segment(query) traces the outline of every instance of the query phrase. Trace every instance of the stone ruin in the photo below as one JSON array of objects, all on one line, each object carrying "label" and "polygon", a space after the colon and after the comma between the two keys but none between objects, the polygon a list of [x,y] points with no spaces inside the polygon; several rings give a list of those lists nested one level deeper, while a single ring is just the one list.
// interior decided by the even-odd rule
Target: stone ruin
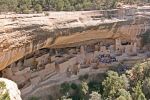
[{"label": "stone ruin", "polygon": [[37,14],[21,15],[17,14],[13,15],[0,15],[0,21],[1,25],[0,34],[0,67],[1,71],[0,73],[1,77],[4,77],[15,81],[18,85],[23,97],[26,95],[30,95],[36,88],[52,82],[54,80],[55,84],[60,76],[63,80],[81,75],[82,74],[89,73],[98,69],[103,70],[103,68],[107,68],[109,66],[115,65],[122,61],[127,60],[131,60],[146,59],[150,49],[144,47],[141,43],[141,39],[140,35],[144,33],[148,28],[150,20],[146,17],[144,17],[146,13],[141,13],[140,11],[150,12],[150,7],[145,10],[141,7],[142,8],[134,7],[126,7],[112,10],[100,11],[93,11],[69,12],[49,12],[49,16],[44,16],[44,14]]}]

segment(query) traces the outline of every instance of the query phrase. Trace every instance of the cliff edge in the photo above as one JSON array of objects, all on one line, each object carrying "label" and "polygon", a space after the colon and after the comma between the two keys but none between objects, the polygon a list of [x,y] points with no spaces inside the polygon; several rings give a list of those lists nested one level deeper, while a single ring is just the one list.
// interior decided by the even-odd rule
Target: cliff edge
[{"label": "cliff edge", "polygon": [[124,8],[122,9],[118,9],[102,11],[90,11],[68,12],[46,12],[46,14],[42,13],[43,14],[10,14],[0,15],[0,71],[12,63],[18,60],[28,54],[40,49],[45,48],[59,48],[70,47],[83,44],[89,42],[93,42],[99,39],[110,39],[123,38],[127,39],[131,41],[140,41],[135,38],[147,30],[150,23],[149,22],[149,15],[142,14],[137,12],[136,8]]}]

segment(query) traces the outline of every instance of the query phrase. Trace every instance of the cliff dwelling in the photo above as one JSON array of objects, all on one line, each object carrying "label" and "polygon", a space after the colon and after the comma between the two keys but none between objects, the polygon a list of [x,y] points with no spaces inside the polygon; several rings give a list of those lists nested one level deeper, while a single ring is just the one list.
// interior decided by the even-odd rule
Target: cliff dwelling
[{"label": "cliff dwelling", "polygon": [[141,34],[143,34],[148,30],[150,23],[149,15],[146,13],[141,13],[141,11],[150,12],[150,6],[145,11],[142,7],[137,8],[133,7],[125,7],[112,10],[98,11],[90,11],[68,12],[49,12],[49,16],[45,16],[44,14],[22,14],[0,15],[0,27],[1,25],[0,34],[0,74],[1,76],[15,81],[18,85],[21,92],[22,96],[28,95],[32,92],[39,86],[43,86],[46,84],[56,82],[61,79],[57,77],[63,76],[60,78],[68,78],[75,77],[82,74],[89,73],[92,71],[100,70],[104,70],[111,66],[118,64],[123,61],[129,60],[133,60],[145,59],[149,58],[150,54],[150,50],[149,45],[142,45],[142,39]]}]

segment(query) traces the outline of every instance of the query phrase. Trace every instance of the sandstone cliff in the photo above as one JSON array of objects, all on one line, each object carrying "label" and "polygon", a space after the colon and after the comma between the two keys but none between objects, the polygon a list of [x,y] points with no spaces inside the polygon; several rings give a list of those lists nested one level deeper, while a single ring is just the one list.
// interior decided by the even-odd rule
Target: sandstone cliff
[{"label": "sandstone cliff", "polygon": [[0,70],[4,69],[7,66],[13,62],[36,50],[43,48],[60,48],[74,46],[100,39],[106,39],[124,38],[133,41],[137,41],[135,36],[139,35],[148,29],[149,24],[149,18],[141,16],[135,15],[137,14],[132,15],[132,18],[123,18],[120,16],[109,18],[105,18],[105,17],[94,19],[96,18],[92,16],[101,16],[101,12],[99,11],[87,11],[83,12],[49,12],[49,16],[47,16],[43,14],[32,14],[26,15],[16,14],[0,15],[0,66]]}]

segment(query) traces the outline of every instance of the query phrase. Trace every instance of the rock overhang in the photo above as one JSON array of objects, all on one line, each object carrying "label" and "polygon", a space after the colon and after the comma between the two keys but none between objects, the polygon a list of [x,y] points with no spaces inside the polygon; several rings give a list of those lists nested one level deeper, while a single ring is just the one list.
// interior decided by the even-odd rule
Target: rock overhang
[{"label": "rock overhang", "polygon": [[114,18],[110,19],[106,18],[105,19],[101,18],[97,20],[95,20],[90,17],[90,13],[92,13],[91,16],[95,16],[99,15],[101,13],[98,11],[90,11],[88,12],[56,12],[48,13],[51,15],[47,16],[43,15],[45,14],[34,14],[24,15],[20,14],[14,15],[10,15],[0,16],[1,28],[0,33],[0,69],[4,69],[6,66],[30,53],[42,48],[62,48],[76,46],[91,40],[106,39],[124,38],[130,40],[134,40],[133,37],[136,37],[137,34],[141,32],[142,28],[140,26],[144,27],[144,26],[148,24],[146,20],[142,18],[144,20],[140,21],[136,21],[135,16],[136,18],[136,15],[131,19]]}]

